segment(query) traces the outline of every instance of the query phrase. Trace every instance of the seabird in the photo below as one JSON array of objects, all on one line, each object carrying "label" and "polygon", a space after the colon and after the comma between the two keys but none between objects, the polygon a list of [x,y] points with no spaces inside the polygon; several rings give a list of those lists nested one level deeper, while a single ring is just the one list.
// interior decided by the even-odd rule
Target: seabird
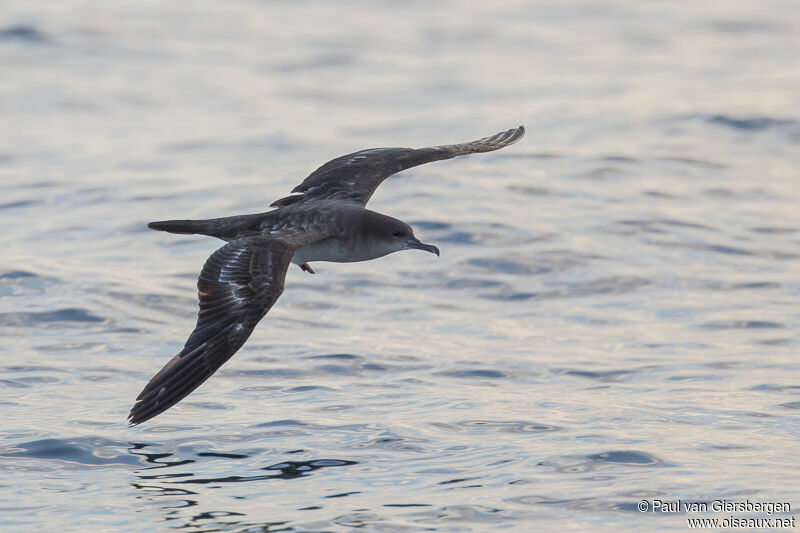
[{"label": "seabird", "polygon": [[272,203],[273,210],[262,213],[203,220],[178,220],[150,222],[148,228],[179,234],[202,234],[228,241],[207,259],[198,278],[199,313],[196,325],[182,349],[152,378],[139,395],[128,417],[130,425],[139,424],[167,410],[196,389],[241,348],[257,325],[281,295],[288,267],[292,262],[305,271],[314,274],[310,261],[355,262],[370,260],[403,250],[414,249],[439,254],[439,249],[417,239],[409,225],[397,219],[366,209],[366,204],[378,186],[389,176],[415,166],[468,154],[494,151],[515,143],[524,136],[525,128],[521,126],[476,141],[418,149],[404,148],[378,148],[364,150],[332,159],[313,172],[287,196]]}]

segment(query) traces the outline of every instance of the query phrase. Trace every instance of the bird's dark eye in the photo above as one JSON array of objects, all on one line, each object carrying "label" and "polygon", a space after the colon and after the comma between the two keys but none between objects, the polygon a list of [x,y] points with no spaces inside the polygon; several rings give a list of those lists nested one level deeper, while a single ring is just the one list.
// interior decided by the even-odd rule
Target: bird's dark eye
[{"label": "bird's dark eye", "polygon": [[392,236],[395,237],[400,237],[404,235],[404,232],[399,230],[396,230],[392,232]]}]

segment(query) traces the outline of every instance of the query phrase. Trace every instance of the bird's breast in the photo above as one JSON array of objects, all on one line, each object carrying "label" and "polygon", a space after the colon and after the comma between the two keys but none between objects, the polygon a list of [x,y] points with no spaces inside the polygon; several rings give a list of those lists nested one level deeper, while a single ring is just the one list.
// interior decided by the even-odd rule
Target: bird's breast
[{"label": "bird's breast", "polygon": [[346,240],[339,238],[330,237],[310,244],[298,249],[294,254],[291,262],[300,265],[307,262],[321,261],[336,262],[357,262],[369,260],[386,254],[386,252],[375,250],[368,246],[364,246],[357,240]]},{"label": "bird's breast", "polygon": [[352,247],[348,245],[340,239],[328,238],[307,245],[297,250],[292,258],[292,262],[299,265],[306,262],[319,261],[342,262],[348,262],[360,260],[352,257]]}]

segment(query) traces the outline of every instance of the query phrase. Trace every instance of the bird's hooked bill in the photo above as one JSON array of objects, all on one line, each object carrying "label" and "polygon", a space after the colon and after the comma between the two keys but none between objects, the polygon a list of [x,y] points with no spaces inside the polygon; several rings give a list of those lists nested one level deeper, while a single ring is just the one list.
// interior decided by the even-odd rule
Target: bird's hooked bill
[{"label": "bird's hooked bill", "polygon": [[412,238],[406,241],[408,248],[421,250],[436,254],[438,256],[440,256],[440,252],[437,246],[425,244],[415,238]]}]

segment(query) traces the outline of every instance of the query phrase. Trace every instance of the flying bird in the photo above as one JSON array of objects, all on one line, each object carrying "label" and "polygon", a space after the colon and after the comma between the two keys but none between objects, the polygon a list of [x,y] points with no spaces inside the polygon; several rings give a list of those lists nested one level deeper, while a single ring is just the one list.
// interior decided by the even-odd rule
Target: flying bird
[{"label": "flying bird", "polygon": [[403,221],[366,209],[366,204],[378,186],[389,176],[415,166],[468,154],[494,151],[515,143],[524,136],[525,128],[521,126],[476,141],[417,149],[405,148],[373,148],[345,155],[327,162],[312,173],[287,196],[272,202],[273,210],[261,213],[203,220],[173,220],[148,223],[150,229],[179,234],[200,234],[218,238],[227,242],[207,259],[198,278],[199,313],[196,325],[182,349],[144,387],[128,416],[131,426],[146,421],[172,407],[202,384],[239,350],[282,293],[288,267],[292,262],[311,275],[315,273],[310,263],[315,261],[356,262],[374,259],[397,251],[413,249],[439,254],[439,248],[417,240],[411,227]]}]

